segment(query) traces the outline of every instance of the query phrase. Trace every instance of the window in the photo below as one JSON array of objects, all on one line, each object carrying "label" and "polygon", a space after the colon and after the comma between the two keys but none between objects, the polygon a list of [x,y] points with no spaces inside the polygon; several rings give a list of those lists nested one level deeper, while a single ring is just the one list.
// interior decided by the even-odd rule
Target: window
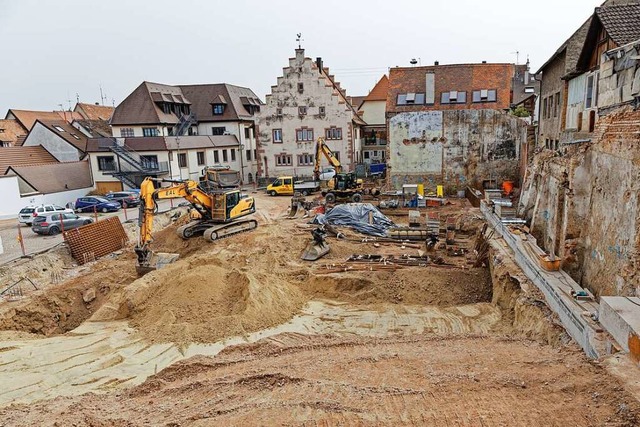
[{"label": "window", "polygon": [[226,131],[226,127],[212,127],[212,135],[224,135],[225,131]]},{"label": "window", "polygon": [[248,149],[244,151],[246,151],[246,159],[247,161],[251,161],[251,150]]},{"label": "window", "polygon": [[304,84],[301,82],[300,81],[297,85],[298,91],[299,93],[303,93],[304,91]]},{"label": "window", "polygon": [[277,108],[276,111],[276,116],[281,117],[282,117],[283,113],[283,112],[282,108]]},{"label": "window", "polygon": [[59,132],[65,132],[65,130],[60,126],[54,125],[53,128]]},{"label": "window", "polygon": [[276,155],[276,166],[291,166],[292,164],[292,155],[286,154],[279,154],[281,155]]},{"label": "window", "polygon": [[114,156],[99,156],[97,157],[98,165],[98,170],[103,171],[114,171],[116,170],[116,166],[114,158]]},{"label": "window", "polygon": [[158,164],[158,160],[157,155],[141,155],[140,158],[142,166],[146,169],[159,169]]},{"label": "window", "polygon": [[319,109],[319,115],[321,116],[325,116],[326,110],[326,109],[324,106],[320,106]]},{"label": "window", "polygon": [[171,112],[171,105],[168,103],[163,103],[162,105],[164,114],[170,114]]},{"label": "window", "polygon": [[223,160],[224,162],[228,162],[228,158],[227,151],[228,150],[224,149],[222,151]]},{"label": "window", "polygon": [[421,105],[425,104],[425,93],[407,93],[405,94],[398,94],[397,99],[397,105]]},{"label": "window", "polygon": [[73,133],[71,133],[71,136],[77,140],[80,140],[80,138],[77,134]]},{"label": "window", "polygon": [[557,92],[555,95],[555,100],[553,108],[553,115],[554,117],[558,117],[558,115],[560,108],[560,92]]},{"label": "window", "polygon": [[442,92],[441,97],[441,104],[462,104],[466,103],[466,92],[462,91],[451,91],[447,92]]},{"label": "window", "polygon": [[313,156],[310,154],[304,154],[296,156],[298,157],[298,165],[301,166],[309,166],[314,164]]},{"label": "window", "polygon": [[197,165],[201,166],[205,164],[205,152],[203,151],[199,151],[196,153],[197,159]]},{"label": "window", "polygon": [[123,137],[134,137],[134,132],[133,128],[121,128],[120,131],[120,136]]},{"label": "window", "polygon": [[230,151],[231,155],[231,161],[236,161],[236,151],[235,149],[231,149]]},{"label": "window", "polygon": [[341,128],[331,127],[332,128],[325,129],[325,138],[328,140],[341,140],[342,138],[342,130]]},{"label": "window", "polygon": [[273,129],[272,132],[273,142],[276,143],[281,143],[283,142],[282,137],[282,129]]},{"label": "window", "polygon": [[364,159],[369,159],[370,157],[370,152],[368,151],[364,151],[363,153]]},{"label": "window", "polygon": [[597,96],[596,85],[596,74],[592,74],[587,77],[586,89],[585,108],[589,109],[594,107],[597,103],[596,96]]},{"label": "window", "polygon": [[314,139],[314,133],[313,129],[303,128],[301,129],[297,129],[296,132],[296,141],[298,142],[313,141]]},{"label": "window", "polygon": [[339,162],[340,158],[340,152],[338,151],[333,151],[335,159],[336,158]]},{"label": "window", "polygon": [[307,114],[307,107],[305,106],[299,106],[298,108],[298,112],[300,116],[303,116]]},{"label": "window", "polygon": [[254,159],[258,160],[257,159],[257,149],[254,149],[253,154]]},{"label": "window", "polygon": [[533,87],[525,87],[524,90],[525,93],[533,93],[535,92],[535,88]]},{"label": "window", "polygon": [[221,115],[224,113],[225,105],[223,104],[213,104],[212,111],[214,116],[215,115]]},{"label": "window", "polygon": [[495,89],[483,89],[481,90],[477,90],[473,91],[473,103],[484,102],[497,102],[497,93]]},{"label": "window", "polygon": [[143,136],[146,137],[153,137],[158,136],[158,129],[156,128],[148,128],[144,127],[142,128],[143,132]]},{"label": "window", "polygon": [[251,128],[247,127],[245,127],[244,130],[245,137],[246,139],[250,139],[251,135]]},{"label": "window", "polygon": [[542,117],[545,118],[547,117],[548,99],[546,98],[543,99],[542,113]]},{"label": "window", "polygon": [[218,150],[214,150],[214,163],[218,163],[220,162],[219,157],[219,152]]},{"label": "window", "polygon": [[187,157],[186,153],[178,153],[178,164],[180,168],[184,168],[187,167]]}]

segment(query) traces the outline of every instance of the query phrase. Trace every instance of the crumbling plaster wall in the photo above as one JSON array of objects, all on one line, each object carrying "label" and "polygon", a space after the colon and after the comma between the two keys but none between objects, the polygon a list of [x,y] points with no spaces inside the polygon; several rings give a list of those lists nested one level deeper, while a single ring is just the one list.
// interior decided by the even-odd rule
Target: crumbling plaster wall
[{"label": "crumbling plaster wall", "polygon": [[468,185],[479,186],[484,179],[518,180],[520,147],[526,140],[526,122],[520,119],[497,110],[479,110],[424,111],[399,113],[389,119],[388,126],[389,143],[388,148],[388,159],[390,183],[393,188],[399,189],[404,183],[424,183],[426,188],[434,189],[437,184],[443,184],[449,192],[463,189]]},{"label": "crumbling plaster wall", "polygon": [[561,157],[547,150],[537,156],[530,170],[521,201],[521,210],[527,219],[531,220],[532,231],[544,249],[563,258],[563,268],[581,285],[588,288],[597,295],[640,295],[640,277],[637,272],[640,241],[640,113],[628,107],[599,118],[591,144],[578,144],[567,148]]}]

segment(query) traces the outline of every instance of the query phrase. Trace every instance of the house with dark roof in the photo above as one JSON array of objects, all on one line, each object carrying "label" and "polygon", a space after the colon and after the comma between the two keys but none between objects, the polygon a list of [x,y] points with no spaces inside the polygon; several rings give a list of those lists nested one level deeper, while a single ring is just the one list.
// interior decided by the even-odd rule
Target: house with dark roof
[{"label": "house with dark roof", "polygon": [[72,162],[82,160],[86,156],[87,140],[87,136],[69,123],[62,120],[43,120],[37,119],[23,143],[23,147],[38,146],[42,146],[60,162]]},{"label": "house with dark roof", "polygon": [[[547,149],[558,150],[562,144],[588,140],[596,126],[599,108],[605,103],[614,102],[606,97],[602,99],[599,94],[603,88],[599,85],[599,81],[603,76],[610,77],[615,74],[611,68],[601,69],[606,52],[626,45],[640,38],[640,5],[638,0],[606,0],[601,7],[595,8],[593,13],[556,51],[540,68],[536,74],[541,75],[540,102],[540,111],[538,135],[538,144]],[[616,90],[609,85],[604,88],[614,99]],[[627,71],[630,75],[629,84],[633,79],[633,71]],[[631,84],[626,97],[629,102]],[[622,94],[622,88],[617,91]],[[611,63],[605,67],[612,67]]]},{"label": "house with dark roof", "polygon": [[362,101],[358,107],[358,113],[367,124],[363,126],[362,160],[365,164],[378,163],[385,163],[386,159],[387,132],[386,125],[386,106],[387,94],[389,86],[389,80],[387,76],[383,75],[370,92]]},{"label": "house with dark roof", "polygon": [[[229,84],[167,85],[149,82],[144,82],[116,107],[110,120],[113,136],[122,138],[141,137],[173,137],[177,144],[184,136],[212,136],[233,135],[238,142],[233,156],[242,159],[240,167],[243,172],[244,182],[253,182],[257,172],[255,129],[255,119],[263,104],[251,89]],[[181,135],[176,139],[176,132]]]},{"label": "house with dark roof", "polygon": [[305,50],[300,48],[295,50],[295,57],[289,59],[287,67],[283,68],[283,75],[278,77],[276,85],[272,86],[270,94],[266,95],[266,104],[259,114],[259,172],[261,177],[272,177],[282,175],[313,176],[316,139],[321,136],[325,138],[326,142],[346,170],[354,170],[360,160],[361,127],[366,124],[358,115],[345,91],[319,58],[314,61],[305,55]]},{"label": "house with dark roof", "polygon": [[386,107],[388,143],[387,148],[387,176],[392,188],[400,189],[403,184],[423,184],[427,190],[435,191],[437,185],[444,185],[448,193],[464,190],[469,184],[479,188],[505,180],[518,181],[520,150],[526,143],[527,122],[508,113],[512,103],[512,85],[515,65],[506,63],[487,63],[442,65],[437,62],[432,66],[390,68]]}]

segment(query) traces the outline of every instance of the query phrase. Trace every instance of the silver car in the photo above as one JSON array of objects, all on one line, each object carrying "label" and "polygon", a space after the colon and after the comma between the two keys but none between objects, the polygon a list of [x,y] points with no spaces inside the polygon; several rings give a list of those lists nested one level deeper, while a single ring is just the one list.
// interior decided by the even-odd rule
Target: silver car
[{"label": "silver car", "polygon": [[61,232],[90,224],[94,221],[91,218],[79,216],[73,213],[52,213],[54,214],[39,215],[33,218],[32,229],[35,233],[45,235],[55,235]]}]

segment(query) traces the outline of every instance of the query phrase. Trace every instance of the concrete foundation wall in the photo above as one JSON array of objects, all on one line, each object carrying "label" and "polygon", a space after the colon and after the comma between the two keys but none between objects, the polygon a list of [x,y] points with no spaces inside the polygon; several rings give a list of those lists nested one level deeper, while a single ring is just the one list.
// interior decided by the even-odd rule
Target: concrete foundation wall
[{"label": "concrete foundation wall", "polygon": [[520,148],[526,141],[526,132],[527,124],[523,120],[496,110],[452,110],[448,111],[426,111],[399,113],[388,120],[389,138],[388,158],[390,183],[396,190],[406,183],[423,183],[426,187],[431,188],[443,183],[449,192],[465,188],[468,184],[479,185],[484,179],[517,180],[519,175],[519,164]]}]

